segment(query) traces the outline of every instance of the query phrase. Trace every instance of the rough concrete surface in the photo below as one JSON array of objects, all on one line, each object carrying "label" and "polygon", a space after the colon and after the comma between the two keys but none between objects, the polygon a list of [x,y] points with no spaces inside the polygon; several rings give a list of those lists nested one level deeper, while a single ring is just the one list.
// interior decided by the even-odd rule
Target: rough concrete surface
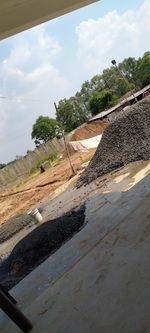
[{"label": "rough concrete surface", "polygon": [[[68,332],[75,333],[150,333],[150,318],[149,314],[150,304],[150,267],[149,263],[150,255],[150,208],[149,204],[150,194],[150,176],[148,175],[137,184],[127,191],[120,193],[120,183],[116,183],[115,191],[104,195],[99,191],[86,203],[85,218],[88,222],[83,229],[31,273],[10,291],[17,300],[19,306],[33,324],[33,333],[64,333]],[[2,333],[20,333],[20,331],[3,312],[0,316]]]},{"label": "rough concrete surface", "polygon": [[121,117],[120,117],[109,125],[104,132],[102,139],[97,149],[95,154],[92,159],[87,168],[81,175],[77,183],[77,188],[84,184],[86,185],[98,177],[131,162],[141,160],[145,160],[150,158],[150,97],[147,97],[133,106],[128,110],[121,113]]}]

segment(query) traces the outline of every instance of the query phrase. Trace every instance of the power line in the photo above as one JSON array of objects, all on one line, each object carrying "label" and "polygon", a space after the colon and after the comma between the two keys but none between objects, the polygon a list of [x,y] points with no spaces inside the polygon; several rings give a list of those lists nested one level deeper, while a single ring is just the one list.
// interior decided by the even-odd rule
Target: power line
[{"label": "power line", "polygon": [[24,97],[15,97],[11,96],[13,97],[5,96],[0,96],[0,99],[5,100],[12,100],[13,99],[17,101],[33,101],[38,102],[42,100],[39,99],[27,99]]}]

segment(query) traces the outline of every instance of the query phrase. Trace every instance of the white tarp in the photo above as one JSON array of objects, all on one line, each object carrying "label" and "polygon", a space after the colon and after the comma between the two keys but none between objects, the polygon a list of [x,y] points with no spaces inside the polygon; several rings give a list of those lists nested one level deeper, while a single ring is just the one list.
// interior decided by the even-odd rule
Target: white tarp
[{"label": "white tarp", "polygon": [[85,152],[89,150],[87,149],[97,148],[98,144],[99,146],[100,140],[101,142],[102,135],[99,135],[88,139],[77,141],[70,141],[69,143],[73,148],[76,151],[80,151]]}]

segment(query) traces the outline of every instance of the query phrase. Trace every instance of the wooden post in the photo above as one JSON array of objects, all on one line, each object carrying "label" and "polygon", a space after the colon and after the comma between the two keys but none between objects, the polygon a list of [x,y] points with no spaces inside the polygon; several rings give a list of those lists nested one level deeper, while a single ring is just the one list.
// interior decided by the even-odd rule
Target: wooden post
[{"label": "wooden post", "polygon": [[6,292],[5,292],[3,288],[0,288],[0,307],[9,317],[24,333],[28,333],[33,327],[33,326],[30,321],[29,321],[19,309],[16,305],[16,302],[13,297]]},{"label": "wooden post", "polygon": [[[71,170],[73,175],[76,175],[76,173],[72,164],[69,152],[68,145],[67,147],[66,139],[64,133],[64,129],[62,123],[59,121],[61,127],[61,131],[64,142],[65,147],[66,151],[70,166]],[[56,112],[57,112],[57,106],[55,102],[54,103],[54,104]]]}]

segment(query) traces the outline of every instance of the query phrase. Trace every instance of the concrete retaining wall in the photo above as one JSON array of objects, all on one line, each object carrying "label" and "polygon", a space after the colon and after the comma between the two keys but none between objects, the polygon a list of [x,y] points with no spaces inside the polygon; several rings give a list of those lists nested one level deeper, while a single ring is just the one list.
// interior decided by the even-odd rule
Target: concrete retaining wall
[{"label": "concrete retaining wall", "polygon": [[[29,175],[32,168],[42,159],[48,155],[49,155],[55,152],[62,153],[64,149],[64,143],[62,139],[57,140],[56,138],[46,143],[41,145],[33,151],[29,153],[25,156],[9,165],[7,165],[4,169],[0,170],[0,189],[8,188],[6,187],[9,185],[19,182],[19,181],[24,179]],[[73,132],[72,132],[67,135],[66,136],[66,141],[69,141],[71,136],[72,136]]]}]

